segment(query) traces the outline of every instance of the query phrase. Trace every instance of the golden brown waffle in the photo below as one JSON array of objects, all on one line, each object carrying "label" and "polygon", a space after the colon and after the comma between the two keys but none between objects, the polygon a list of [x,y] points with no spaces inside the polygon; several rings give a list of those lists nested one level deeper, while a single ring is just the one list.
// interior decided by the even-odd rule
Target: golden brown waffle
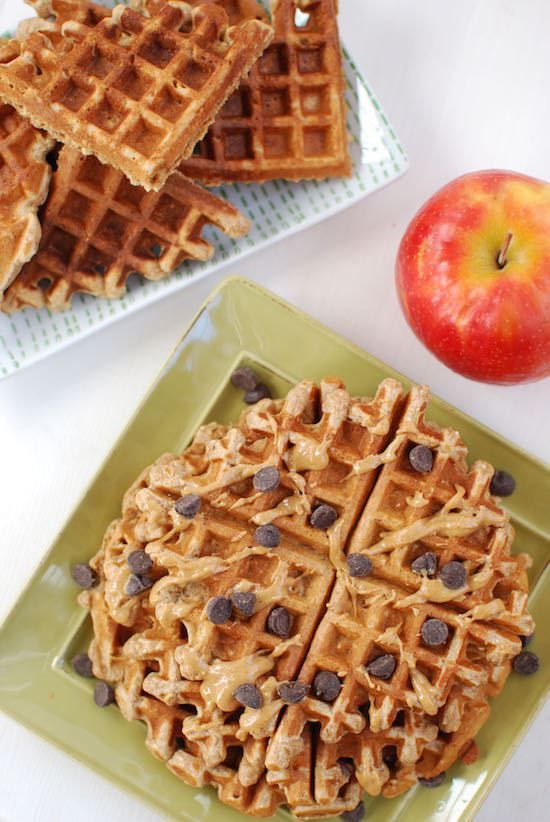
[{"label": "golden brown waffle", "polygon": [[[125,496],[122,519],[110,527],[104,547],[93,562],[100,575],[100,588],[80,597],[92,610],[95,638],[90,651],[96,675],[117,683],[116,698],[126,718],[144,718],[150,698],[169,708],[185,705],[182,746],[169,757],[169,768],[193,785],[216,785],[223,800],[250,814],[271,815],[283,796],[265,780],[265,751],[284,703],[276,694],[277,683],[293,680],[325,606],[335,574],[331,558],[341,547],[358,516],[374,480],[374,472],[350,476],[354,462],[380,453],[387,443],[402,399],[401,386],[390,380],[383,382],[374,400],[351,400],[339,380],[324,380],[320,388],[304,382],[291,391],[284,403],[265,401],[245,412],[237,428],[210,427],[200,430],[193,444],[179,459],[167,455],[143,474]],[[213,624],[204,614],[208,603],[215,597],[253,591],[256,597],[255,613],[246,620],[235,615],[224,624]],[[125,588],[132,571],[125,564],[130,551],[144,548],[153,561],[152,579],[158,581],[141,597],[125,596]],[[252,682],[260,688],[265,705],[239,711],[233,695],[238,686]],[[329,502],[340,516],[328,532],[314,528],[308,521],[315,504]],[[256,492],[252,478],[265,466],[278,466],[280,487],[268,492]],[[191,493],[201,496],[201,512],[189,520],[174,509],[176,500]],[[274,607],[285,607],[292,620],[287,637],[272,632],[269,619]],[[257,526],[273,522],[281,531],[276,550],[262,545],[256,537]],[[150,730],[150,748],[159,750],[158,734]],[[114,625],[125,626],[122,648]],[[115,660],[113,670],[100,660]]]},{"label": "golden brown waffle", "polygon": [[206,136],[196,147],[193,156],[183,162],[181,169],[190,176],[211,185],[229,181],[257,182],[278,178],[297,180],[349,175],[351,171],[344,94],[344,81],[337,22],[337,3],[333,0],[275,0],[272,4],[272,20],[275,31],[275,39],[221,110]]},{"label": "golden brown waffle", "polygon": [[[466,450],[457,433],[430,425],[423,419],[429,396],[427,388],[413,388],[394,439],[380,458],[357,463],[354,471],[371,470],[376,461],[384,466],[351,539],[348,552],[368,555],[373,567],[369,576],[350,578],[342,567],[324,618],[319,625],[300,673],[300,680],[311,684],[319,671],[335,672],[343,685],[338,696],[330,705],[311,694],[303,703],[288,708],[270,746],[267,757],[268,779],[285,790],[288,802],[315,814],[315,806],[327,804],[326,766],[311,762],[312,777],[305,795],[296,800],[292,774],[296,767],[303,767],[304,751],[309,744],[310,726],[319,727],[318,754],[321,749],[334,761],[351,757],[351,773],[368,793],[394,795],[410,786],[418,776],[433,777],[453,762],[478,730],[488,714],[487,697],[499,692],[510,670],[511,661],[521,650],[520,634],[531,634],[534,625],[527,611],[527,556],[510,554],[513,533],[507,516],[488,493],[493,470],[486,463],[476,462],[468,473],[465,461]],[[410,564],[427,552],[433,552],[440,570],[450,561],[462,562],[467,573],[465,585],[453,590],[434,577],[413,572]],[[406,728],[416,722],[426,749],[416,748],[414,759],[391,739],[404,716]],[[429,618],[446,624],[450,637],[438,647],[429,647],[421,638],[421,628]],[[408,456],[412,447],[419,444],[428,447],[435,458],[432,470],[423,474],[413,469]],[[385,679],[368,672],[367,665],[387,654],[394,660],[395,668]],[[391,769],[382,760],[387,746],[396,746],[396,761]],[[331,798],[337,800],[341,784]]]},{"label": "golden brown waffle", "polygon": [[20,271],[22,266],[34,255],[40,242],[41,228],[37,213],[47,195],[50,181],[51,170],[46,157],[55,145],[53,140],[33,126],[9,105],[0,105],[0,302],[3,293]]},{"label": "golden brown waffle", "polygon": [[121,172],[103,165],[94,157],[85,157],[73,149],[64,146],[60,154],[48,202],[42,217],[42,239],[38,253],[24,268],[0,301],[0,308],[8,313],[27,307],[60,309],[68,307],[75,293],[80,292],[107,298],[115,298],[124,294],[128,277],[136,273],[150,280],[165,278],[186,259],[209,260],[214,252],[213,246],[201,236],[205,226],[213,225],[231,237],[238,237],[247,233],[250,223],[230,204],[207,191],[177,172],[171,176],[160,192],[148,192],[132,185]]},{"label": "golden brown waffle", "polygon": [[[97,23],[111,15],[112,10],[99,3],[94,3],[87,0],[23,0],[27,5],[33,8],[37,15],[53,28],[62,26],[65,22],[79,22],[93,28]],[[30,33],[30,30],[47,30],[47,26],[39,26],[38,21],[31,19],[22,22],[17,38],[21,40],[21,27],[23,32]]]},{"label": "golden brown waffle", "polygon": [[[526,609],[528,558],[510,555],[512,532],[507,517],[488,492],[493,469],[479,461],[468,471],[465,448],[457,432],[427,424],[424,416],[430,392],[424,387],[412,389],[403,407],[401,386],[387,379],[372,400],[351,398],[337,379],[325,379],[319,387],[304,381],[291,390],[284,401],[264,400],[243,412],[236,426],[205,425],[181,456],[165,455],[142,474],[124,497],[122,517],[109,527],[101,550],[91,563],[99,575],[99,586],[80,595],[80,603],[91,610],[95,636],[90,649],[95,675],[116,685],[116,700],[126,719],[142,719],[148,726],[148,748],[178,776],[193,786],[213,785],[224,802],[245,813],[268,817],[285,801],[297,817],[324,817],[355,809],[363,793],[395,797],[422,779],[433,779],[460,757],[469,762],[477,756],[473,739],[489,714],[489,697],[498,694],[521,647],[520,635],[533,633],[533,622]],[[127,557],[138,549],[151,561],[148,584],[135,596],[125,590],[132,576]],[[297,679],[312,688],[300,703],[284,704],[279,686]],[[318,672],[333,672],[342,684],[338,694],[322,699],[315,682]],[[462,563],[466,581],[453,589],[439,580],[449,562]],[[423,636],[427,619],[442,622],[449,634],[436,647]],[[366,576],[351,576],[349,561],[355,553],[369,558],[373,566]],[[426,470],[414,469],[411,448],[421,445],[433,461]],[[386,679],[366,667],[385,655],[395,662]],[[234,697],[241,686],[252,686],[259,704],[246,707]],[[255,597],[249,614],[239,613],[233,597],[253,593]],[[277,468],[277,481],[266,489],[258,486],[259,471]],[[274,628],[273,612],[282,608],[290,619],[282,632]],[[221,619],[212,618],[211,606],[220,596],[229,610]],[[317,528],[320,505],[333,508],[333,521]],[[277,540],[269,545],[257,529],[275,525]],[[436,565],[419,572],[417,560],[429,551]]]},{"label": "golden brown waffle", "polygon": [[184,3],[176,7],[164,4],[147,17],[124,6],[117,6],[109,17],[99,21],[69,21],[45,31],[33,31],[22,41],[14,40],[0,49],[0,97],[13,105],[36,126],[44,128],[59,140],[120,170],[133,182],[146,188],[159,190],[181,159],[189,156],[222,105],[272,38],[272,29],[262,21],[252,20],[228,29],[226,14],[221,7],[207,4],[192,9]]}]

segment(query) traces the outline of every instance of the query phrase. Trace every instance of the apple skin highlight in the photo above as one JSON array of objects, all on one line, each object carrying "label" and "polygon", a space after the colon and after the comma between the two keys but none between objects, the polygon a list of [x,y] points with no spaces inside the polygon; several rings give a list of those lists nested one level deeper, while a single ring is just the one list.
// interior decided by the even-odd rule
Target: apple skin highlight
[{"label": "apple skin highlight", "polygon": [[[470,379],[497,384],[512,384],[539,380],[550,375],[550,184],[524,175],[506,171],[488,170],[465,175],[449,183],[428,200],[412,220],[401,242],[396,263],[396,282],[400,301],[407,321],[417,336],[435,356],[453,370]],[[508,234],[512,235],[502,267],[498,259]]]}]

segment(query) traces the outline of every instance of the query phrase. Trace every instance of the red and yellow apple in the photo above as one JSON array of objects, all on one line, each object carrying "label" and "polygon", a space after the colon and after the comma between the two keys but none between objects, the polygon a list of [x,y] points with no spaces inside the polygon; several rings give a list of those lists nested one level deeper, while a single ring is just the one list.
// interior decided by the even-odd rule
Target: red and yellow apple
[{"label": "red and yellow apple", "polygon": [[537,380],[550,375],[550,184],[527,176],[505,171],[488,170],[467,174],[447,184],[424,205],[412,220],[401,242],[396,265],[397,288],[404,313],[412,329],[433,354],[453,370],[469,378],[486,382],[508,384]]}]

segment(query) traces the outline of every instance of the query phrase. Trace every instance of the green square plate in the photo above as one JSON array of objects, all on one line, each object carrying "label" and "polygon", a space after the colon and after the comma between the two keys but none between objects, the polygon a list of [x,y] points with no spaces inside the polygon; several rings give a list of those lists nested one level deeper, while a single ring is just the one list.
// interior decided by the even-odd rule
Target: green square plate
[{"label": "green square plate", "polygon": [[[75,601],[76,591],[70,576],[70,566],[94,554],[108,523],[119,513],[122,495],[143,467],[165,451],[183,449],[200,423],[215,419],[225,423],[236,419],[242,407],[241,395],[229,383],[230,372],[241,363],[251,364],[279,396],[300,378],[320,379],[324,374],[338,374],[355,394],[370,394],[385,376],[408,380],[253,283],[240,279],[228,279],[213,293],[188,330],[4,624],[0,631],[0,707],[13,717],[170,819],[236,821],[241,815],[220,804],[211,790],[189,789],[146,751],[142,724],[126,722],[115,707],[99,711],[92,701],[92,682],[76,677],[68,663],[74,653],[86,647],[90,629]],[[471,819],[542,703],[550,686],[545,666],[532,678],[511,677],[478,739],[481,754],[477,763],[468,767],[458,764],[444,785],[429,791],[417,788],[396,799],[368,799],[367,806],[369,820],[449,821]],[[517,546],[533,555],[531,609],[539,625],[547,621],[550,608],[550,580],[545,567],[550,551],[550,469],[442,401],[434,400],[431,407],[434,420],[460,429],[474,459],[482,457],[512,472],[519,485],[509,504],[517,534]],[[544,661],[550,657],[550,632],[541,630],[532,645]]]}]

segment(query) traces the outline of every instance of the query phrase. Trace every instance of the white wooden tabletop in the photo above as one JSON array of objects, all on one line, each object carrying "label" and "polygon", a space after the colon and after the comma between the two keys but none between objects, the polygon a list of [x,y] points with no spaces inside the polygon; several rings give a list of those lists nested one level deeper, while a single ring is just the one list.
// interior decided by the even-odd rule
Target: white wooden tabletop
[{"label": "white wooden tabletop", "polygon": [[[545,0],[422,0],[341,0],[341,28],[346,43],[375,90],[409,153],[411,171],[391,187],[326,222],[246,259],[237,271],[229,268],[0,383],[0,500],[2,572],[0,586],[0,620],[6,614],[202,300],[222,277],[234,272],[253,278],[417,381],[429,382],[434,392],[542,458],[550,462],[549,404],[550,380],[516,388],[482,386],[460,378],[438,363],[414,338],[401,315],[394,290],[393,265],[399,241],[411,215],[436,188],[461,173],[487,167],[508,168],[550,180],[548,84],[550,75],[550,4]],[[149,822],[159,817],[11,721],[0,716],[0,822],[95,822],[99,819]],[[547,704],[527,734],[479,814],[478,822],[548,819],[547,790],[550,772],[547,742],[550,732],[550,708]],[[22,0],[0,0],[0,29],[3,10]]]}]

